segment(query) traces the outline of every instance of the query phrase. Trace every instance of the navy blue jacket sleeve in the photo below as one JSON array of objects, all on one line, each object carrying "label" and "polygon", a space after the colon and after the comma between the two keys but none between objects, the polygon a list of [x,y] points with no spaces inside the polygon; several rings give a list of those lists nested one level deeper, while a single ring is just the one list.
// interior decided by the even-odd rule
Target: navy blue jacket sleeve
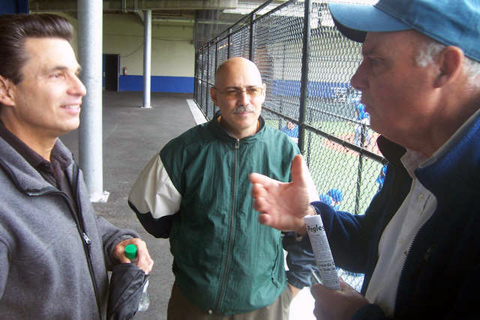
[{"label": "navy blue jacket sleeve", "polygon": [[311,286],[311,279],[310,277],[312,269],[316,268],[315,265],[315,260],[311,249],[310,242],[306,234],[301,241],[297,240],[293,232],[288,232],[283,234],[283,246],[287,253],[286,259],[288,268],[287,275],[288,283],[299,289],[307,286]]}]

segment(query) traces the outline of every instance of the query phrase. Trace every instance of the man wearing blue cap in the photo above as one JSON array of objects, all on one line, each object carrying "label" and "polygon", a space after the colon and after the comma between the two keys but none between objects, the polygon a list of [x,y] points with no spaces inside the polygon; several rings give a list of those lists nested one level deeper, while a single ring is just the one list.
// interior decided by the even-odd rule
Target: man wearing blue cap
[{"label": "man wearing blue cap", "polygon": [[[371,119],[371,128],[381,134],[377,144],[389,162],[384,185],[372,201],[365,215],[356,216],[343,212],[335,212],[325,204],[308,202],[301,157],[296,157],[292,165],[292,183],[282,184],[257,174],[251,174],[256,209],[260,212],[259,222],[276,228],[294,230],[301,235],[305,229],[303,217],[309,214],[321,214],[337,266],[353,272],[366,273],[361,295],[342,281],[340,290],[331,290],[317,284],[311,289],[316,301],[315,313],[318,319],[478,319],[480,276],[480,26],[480,0],[381,0],[374,6],[331,4],[330,9],[337,27],[348,38],[362,43],[363,60],[351,81],[353,87],[362,92],[362,101]],[[300,245],[310,246],[307,236]]]}]

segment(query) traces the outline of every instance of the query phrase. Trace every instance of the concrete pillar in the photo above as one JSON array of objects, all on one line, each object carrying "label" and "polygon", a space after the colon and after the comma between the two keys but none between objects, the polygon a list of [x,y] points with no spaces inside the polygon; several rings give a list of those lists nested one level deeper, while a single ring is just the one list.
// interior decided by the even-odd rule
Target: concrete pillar
[{"label": "concrete pillar", "polygon": [[90,195],[91,202],[106,202],[108,198],[108,192],[103,191],[103,166],[102,111],[103,107],[102,102],[102,59],[103,13],[103,2],[96,0],[78,0],[78,54],[79,62],[82,67],[82,74],[81,78],[87,90],[87,94],[83,99],[80,128],[79,131],[79,156],[80,166],[84,172],[84,176]]},{"label": "concrete pillar", "polygon": [[144,13],[144,73],[143,82],[144,86],[143,97],[143,108],[151,108],[151,57],[152,21],[152,10],[145,10]]}]

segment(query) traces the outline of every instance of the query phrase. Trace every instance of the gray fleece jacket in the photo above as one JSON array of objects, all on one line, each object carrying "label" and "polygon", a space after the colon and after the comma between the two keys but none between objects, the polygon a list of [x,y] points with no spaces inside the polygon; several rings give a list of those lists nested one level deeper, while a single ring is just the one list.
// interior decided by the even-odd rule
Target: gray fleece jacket
[{"label": "gray fleece jacket", "polygon": [[[67,195],[45,181],[41,175],[19,154],[4,140],[0,139],[0,319],[104,319],[106,315],[106,305],[108,294],[108,280],[107,271],[113,266],[112,251],[115,245],[124,239],[138,236],[134,231],[121,230],[95,214],[81,173],[74,161],[70,152],[58,139],[56,146],[71,162],[65,173],[72,186],[72,192],[78,203],[78,211]],[[86,235],[83,235],[82,224]]]}]

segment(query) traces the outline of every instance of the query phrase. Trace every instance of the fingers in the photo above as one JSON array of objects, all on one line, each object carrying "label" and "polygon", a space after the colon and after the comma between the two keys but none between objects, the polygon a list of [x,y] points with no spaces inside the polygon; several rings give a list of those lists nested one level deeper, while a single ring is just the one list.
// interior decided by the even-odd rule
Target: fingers
[{"label": "fingers", "polygon": [[114,257],[121,263],[131,263],[132,261],[125,256],[125,247],[130,244],[135,244],[137,247],[137,258],[136,265],[141,269],[147,274],[151,272],[154,262],[150,255],[146,245],[145,241],[138,238],[133,238],[131,239],[127,239],[118,243],[114,249],[114,254],[113,252]]},{"label": "fingers", "polygon": [[259,223],[268,226],[272,226],[274,222],[274,220],[270,214],[271,208],[271,206],[265,198],[259,197],[258,198],[254,198],[253,207],[256,211],[260,213],[258,217],[258,219]]},{"label": "fingers", "polygon": [[260,184],[266,186],[267,186],[273,182],[275,182],[276,181],[264,175],[257,173],[252,173],[249,175],[250,181],[254,184]]},{"label": "fingers", "polygon": [[154,263],[153,259],[151,259],[150,255],[143,255],[141,256],[140,256],[138,261],[137,262],[137,266],[141,269],[147,274],[148,274],[152,271]]},{"label": "fingers", "polygon": [[125,246],[129,244],[125,242],[128,240],[124,240],[116,245],[113,251],[113,257],[117,260],[122,263],[128,263],[131,261],[125,256],[124,251],[125,253]]},{"label": "fingers", "polygon": [[302,155],[298,154],[300,155],[295,156],[291,164],[291,168],[292,182],[300,187],[307,187],[305,172],[308,172],[308,169]]},{"label": "fingers", "polygon": [[249,176],[251,183],[253,184],[251,193],[254,198],[263,197],[267,194],[269,189],[277,185],[278,185],[279,182],[264,175],[256,173],[251,173]]},{"label": "fingers", "polygon": [[253,184],[251,194],[254,200],[253,204],[253,208],[257,211],[261,213],[266,213],[269,211],[270,207],[269,201],[267,200],[271,195],[267,188],[272,186],[278,184],[278,182],[261,174],[255,173],[250,174],[250,179]]},{"label": "fingers", "polygon": [[269,207],[269,203],[266,198],[265,198],[261,196],[257,196],[252,198],[254,199],[253,205],[254,209],[259,212],[262,213],[268,212]]},{"label": "fingers", "polygon": [[303,169],[303,159],[302,155],[298,154],[293,159],[291,167],[292,175],[292,182],[296,183],[300,183],[302,181]]},{"label": "fingers", "polygon": [[314,314],[317,319],[332,319],[331,315],[332,311],[329,309],[335,305],[335,300],[331,293],[337,290],[330,289],[320,284],[316,284],[311,287],[311,293],[315,300],[315,305]]},{"label": "fingers", "polygon": [[258,218],[259,223],[264,224],[262,225],[271,226],[273,222],[273,221],[272,217],[268,214],[260,214]]},{"label": "fingers", "polygon": [[311,287],[311,293],[315,300],[320,300],[320,299],[324,294],[325,290],[333,290],[328,288],[321,284],[316,284]]},{"label": "fingers", "polygon": [[138,251],[138,259],[136,264],[140,269],[144,270],[145,273],[148,274],[150,273],[153,267],[154,262],[150,255],[145,242],[144,241],[140,239],[135,239],[139,242],[137,245]]},{"label": "fingers", "polygon": [[360,308],[368,303],[365,297],[348,285],[344,281],[340,280],[341,290],[330,289],[322,285],[314,285],[311,289],[311,293],[315,300],[315,309],[314,313],[317,318],[322,320],[329,319],[351,319],[355,312]]}]

